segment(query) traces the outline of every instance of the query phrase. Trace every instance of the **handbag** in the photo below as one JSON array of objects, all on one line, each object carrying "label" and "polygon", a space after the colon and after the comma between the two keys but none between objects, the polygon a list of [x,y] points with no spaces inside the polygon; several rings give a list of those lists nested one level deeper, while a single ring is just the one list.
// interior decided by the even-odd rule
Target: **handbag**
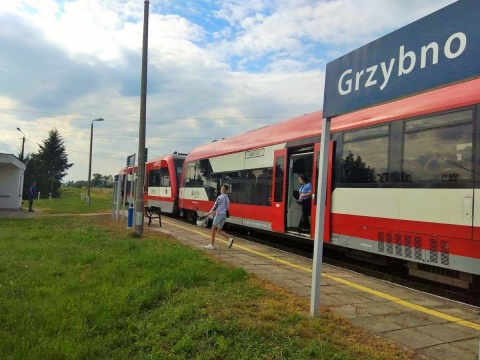
[{"label": "handbag", "polygon": [[230,216],[228,209],[226,212],[226,217],[229,218]]}]

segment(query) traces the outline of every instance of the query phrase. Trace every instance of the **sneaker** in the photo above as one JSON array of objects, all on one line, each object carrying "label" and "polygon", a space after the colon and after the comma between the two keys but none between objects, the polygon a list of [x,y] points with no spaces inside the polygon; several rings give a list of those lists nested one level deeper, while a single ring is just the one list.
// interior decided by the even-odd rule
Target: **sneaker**
[{"label": "sneaker", "polygon": [[215,248],[212,244],[208,244],[210,245],[205,246],[205,249],[212,250],[216,249]]},{"label": "sneaker", "polygon": [[228,248],[231,248],[233,244],[234,240],[234,237],[230,237],[228,241]]}]

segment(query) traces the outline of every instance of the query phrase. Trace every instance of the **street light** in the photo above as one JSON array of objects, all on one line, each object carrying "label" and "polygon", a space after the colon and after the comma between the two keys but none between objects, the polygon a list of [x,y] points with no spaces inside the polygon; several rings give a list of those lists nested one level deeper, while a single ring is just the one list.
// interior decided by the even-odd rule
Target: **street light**
[{"label": "street light", "polygon": [[21,159],[20,159],[23,163],[24,157],[24,149],[25,139],[25,135],[21,130],[21,129],[17,127],[17,130],[22,133],[23,137],[22,140],[22,144]]},{"label": "street light", "polygon": [[90,205],[90,201],[91,173],[92,153],[93,130],[93,122],[98,121],[104,121],[104,119],[102,118],[98,118],[91,121],[91,132],[90,143],[89,162],[88,182],[88,187],[86,200],[86,204],[89,205]]}]

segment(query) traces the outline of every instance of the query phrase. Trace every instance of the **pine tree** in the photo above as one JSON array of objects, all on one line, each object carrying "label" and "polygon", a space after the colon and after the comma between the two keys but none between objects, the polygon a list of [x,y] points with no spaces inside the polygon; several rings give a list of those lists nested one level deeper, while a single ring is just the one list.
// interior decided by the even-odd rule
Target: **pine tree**
[{"label": "pine tree", "polygon": [[66,172],[74,163],[68,163],[68,160],[63,139],[56,129],[49,131],[49,137],[43,141],[43,145],[39,145],[40,149],[37,154],[28,154],[25,160],[27,167],[25,174],[25,182],[24,193],[26,193],[32,181],[37,181],[37,189],[45,198],[51,192],[53,197],[58,197],[62,179],[69,173]]}]

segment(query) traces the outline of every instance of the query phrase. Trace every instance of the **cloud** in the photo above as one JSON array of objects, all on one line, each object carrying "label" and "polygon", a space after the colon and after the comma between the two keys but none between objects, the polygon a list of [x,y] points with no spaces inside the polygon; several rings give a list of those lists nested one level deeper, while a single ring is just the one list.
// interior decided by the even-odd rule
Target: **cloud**
[{"label": "cloud", "polygon": [[58,110],[64,108],[78,98],[101,87],[103,82],[104,66],[94,59],[90,63],[77,61],[70,58],[66,52],[45,40],[39,31],[22,19],[0,14],[0,21],[3,25],[0,31],[0,46],[3,52],[0,62],[0,72],[2,79],[0,86],[0,92],[9,96],[19,102],[20,106],[33,107],[41,110],[54,109]]},{"label": "cloud", "polygon": [[[150,157],[159,156],[173,151],[188,152],[196,146],[320,109],[322,105],[325,63],[416,19],[452,2],[454,0],[371,0],[367,1],[353,0],[265,0],[183,1],[170,0],[150,3],[147,116],[147,145]],[[5,134],[0,150],[10,152],[21,145],[17,125],[27,136],[26,151],[37,151],[36,144],[44,140],[52,128],[57,128],[64,139],[70,162],[76,163],[69,171],[68,179],[79,180],[87,177],[91,119],[105,117],[104,122],[94,124],[94,135],[92,173],[113,174],[124,164],[127,156],[138,151],[143,22],[143,2],[135,0],[20,0],[0,2],[0,46],[2,53],[0,60],[0,127]]]}]

